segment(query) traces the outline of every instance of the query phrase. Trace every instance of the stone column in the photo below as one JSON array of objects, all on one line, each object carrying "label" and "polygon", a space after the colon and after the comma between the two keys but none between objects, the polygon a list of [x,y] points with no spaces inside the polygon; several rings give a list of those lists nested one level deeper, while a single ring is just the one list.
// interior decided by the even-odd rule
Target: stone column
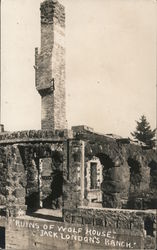
[{"label": "stone column", "polygon": [[64,186],[64,208],[67,209],[74,209],[83,204],[84,194],[84,141],[72,140],[70,140],[68,150],[69,150],[68,154],[68,158],[69,168],[68,178],[65,185]]},{"label": "stone column", "polygon": [[65,94],[65,47],[64,43],[65,37],[65,12],[64,7],[58,1],[54,0],[45,0],[41,5],[41,48],[39,54],[37,47],[35,50],[35,67],[36,75],[35,73],[36,86],[37,90],[41,96],[41,129],[66,129],[66,117]]}]

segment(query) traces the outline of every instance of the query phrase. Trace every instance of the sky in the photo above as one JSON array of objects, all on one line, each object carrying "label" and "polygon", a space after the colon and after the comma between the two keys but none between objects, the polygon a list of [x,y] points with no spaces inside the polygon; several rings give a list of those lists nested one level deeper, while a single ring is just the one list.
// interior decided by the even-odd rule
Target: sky
[{"label": "sky", "polygon": [[[126,137],[130,136],[130,132],[135,130],[137,120],[144,114],[150,123],[152,128],[155,128],[156,118],[156,37],[157,23],[156,8],[156,0],[59,0],[66,7],[66,103],[68,126],[81,125],[87,125],[91,127],[96,131],[102,133],[112,133]],[[34,55],[34,47],[40,47],[40,4],[41,0],[2,0],[1,49],[1,68],[2,72],[1,76],[2,94],[2,116],[1,121],[4,125],[6,131],[12,131],[34,129],[40,129],[41,113],[41,102],[40,97],[35,88]]]}]

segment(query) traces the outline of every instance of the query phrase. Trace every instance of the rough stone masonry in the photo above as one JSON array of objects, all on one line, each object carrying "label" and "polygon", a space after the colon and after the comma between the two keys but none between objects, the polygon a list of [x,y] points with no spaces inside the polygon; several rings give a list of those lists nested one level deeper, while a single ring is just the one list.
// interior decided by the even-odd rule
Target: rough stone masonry
[{"label": "rough stone masonry", "polygon": [[65,10],[63,6],[57,1],[49,1],[47,0],[42,3],[40,8],[41,12],[41,45],[40,54],[37,47],[35,50],[35,59],[36,81],[36,87],[38,91],[41,96],[41,105],[42,109],[41,114],[41,129],[66,129],[66,116],[65,93],[65,47],[64,43],[65,37]]}]

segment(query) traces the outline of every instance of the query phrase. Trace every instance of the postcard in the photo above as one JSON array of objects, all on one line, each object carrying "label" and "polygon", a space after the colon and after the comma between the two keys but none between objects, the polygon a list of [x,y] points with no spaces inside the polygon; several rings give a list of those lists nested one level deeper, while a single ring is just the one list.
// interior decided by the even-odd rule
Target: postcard
[{"label": "postcard", "polygon": [[150,0],[79,0],[75,1],[69,0],[1,0],[1,74],[0,97],[0,249],[13,250],[85,250],[156,249],[157,172],[156,85],[156,35],[157,27],[156,0]]}]

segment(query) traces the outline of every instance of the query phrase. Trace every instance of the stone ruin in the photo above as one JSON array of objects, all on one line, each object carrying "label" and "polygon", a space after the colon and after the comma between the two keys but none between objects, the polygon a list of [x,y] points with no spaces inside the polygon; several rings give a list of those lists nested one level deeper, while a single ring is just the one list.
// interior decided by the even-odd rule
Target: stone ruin
[{"label": "stone ruin", "polygon": [[28,131],[15,132],[11,133],[4,133],[0,135],[0,168],[1,172],[0,193],[0,204],[10,207],[18,207],[25,210],[33,210],[42,207],[55,209],[63,207],[74,208],[81,206],[105,208],[144,209],[156,209],[157,182],[156,180],[157,156],[155,151],[143,149],[139,146],[130,143],[128,144],[123,143],[109,137],[92,132],[81,126],[79,131],[79,127],[73,127],[73,130],[54,131],[50,130]]},{"label": "stone ruin", "polygon": [[[41,130],[20,131],[10,133],[6,132],[0,133],[0,214],[9,217],[14,217],[33,212],[40,208],[55,209],[61,209],[63,214],[63,220],[69,223],[92,224],[103,226],[109,225],[114,228],[116,223],[117,227],[125,229],[126,224],[131,229],[133,224],[136,229],[140,219],[140,225],[153,242],[155,234],[155,218],[154,213],[144,214],[145,209],[156,209],[157,199],[157,155],[155,150],[134,144],[131,140],[123,138],[113,138],[104,134],[98,134],[92,129],[86,126],[76,126],[69,130],[67,128],[65,106],[65,49],[64,45],[65,13],[64,7],[57,1],[51,0],[46,0],[41,5],[41,46],[40,53],[36,47],[35,52],[35,80],[37,90],[41,96],[42,107]],[[128,209],[135,210],[130,214]],[[120,210],[112,212],[114,208]],[[141,210],[141,214],[138,214],[137,210]],[[125,214],[129,214],[128,219]]]}]

